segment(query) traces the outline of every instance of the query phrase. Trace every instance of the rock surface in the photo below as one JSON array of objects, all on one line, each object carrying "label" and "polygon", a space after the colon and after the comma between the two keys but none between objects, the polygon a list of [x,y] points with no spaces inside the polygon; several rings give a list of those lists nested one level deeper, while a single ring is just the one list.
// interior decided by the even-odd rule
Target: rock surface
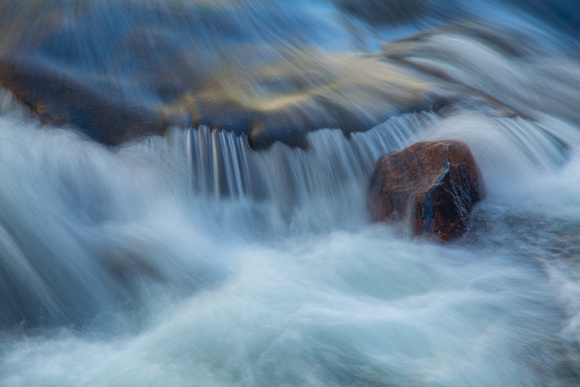
[{"label": "rock surface", "polygon": [[[102,7],[99,2],[79,0],[56,0],[51,2],[12,2],[0,12],[0,86],[12,92],[16,99],[47,124],[73,126],[100,143],[115,145],[134,138],[163,134],[168,126],[197,127],[204,125],[247,136],[252,149],[264,149],[278,141],[293,147],[308,148],[306,133],[322,128],[338,128],[347,134],[369,129],[402,112],[428,109],[449,93],[403,66],[385,59],[338,51],[318,37],[325,19],[306,21],[300,12],[286,14],[281,19],[276,7],[256,2],[250,6],[236,0],[171,2],[140,2],[120,0],[109,7]],[[275,30],[271,29],[272,20],[280,20]]]},{"label": "rock surface", "polygon": [[413,232],[417,235],[442,241],[449,241],[459,237],[466,231],[469,224],[471,211],[475,203],[483,197],[483,187],[477,166],[469,148],[460,141],[447,140],[432,142],[419,142],[400,151],[384,156],[377,162],[370,186],[368,201],[372,221],[393,221],[406,219],[409,213]]},{"label": "rock surface", "polygon": [[[272,2],[284,4],[282,0],[248,2],[236,0],[141,1],[119,0],[104,8],[99,1],[76,0],[22,1],[0,8],[0,86],[12,92],[15,98],[47,124],[74,127],[100,143],[114,145],[136,138],[164,134],[167,127],[198,127],[202,125],[226,130],[247,138],[252,150],[264,149],[278,141],[292,147],[308,148],[308,132],[323,128],[338,128],[346,135],[368,130],[396,115],[423,110],[430,111],[454,101],[478,100],[477,109],[490,105],[501,114],[505,108],[491,96],[504,89],[501,74],[489,74],[476,64],[464,66],[463,42],[450,47],[445,42],[467,33],[491,47],[498,47],[498,56],[508,49],[506,60],[512,56],[511,46],[500,39],[502,32],[487,33],[485,28],[441,27],[386,46],[382,54],[345,45],[336,45],[338,41],[358,40],[360,19],[376,28],[418,22],[435,15],[436,8],[431,0],[334,0],[337,14],[346,19],[337,24],[324,12],[311,12],[312,5],[297,3],[294,11],[281,14]],[[474,75],[478,85],[493,85],[492,89],[481,90],[453,76],[465,72],[464,68],[478,70]],[[573,119],[577,113],[576,105],[557,100],[554,106],[563,107]],[[452,58],[442,69],[433,58]],[[442,40],[442,44],[430,44],[431,39]]]},{"label": "rock surface", "polygon": [[20,62],[5,61],[0,59],[0,85],[13,92],[16,98],[42,119],[42,123],[56,125],[72,125],[79,128],[90,137],[104,144],[111,145],[117,145],[128,139],[141,136],[162,135],[165,129],[161,118],[138,106],[132,106],[111,96],[107,97],[92,89],[90,84],[80,79],[71,79],[58,72],[36,65]]}]

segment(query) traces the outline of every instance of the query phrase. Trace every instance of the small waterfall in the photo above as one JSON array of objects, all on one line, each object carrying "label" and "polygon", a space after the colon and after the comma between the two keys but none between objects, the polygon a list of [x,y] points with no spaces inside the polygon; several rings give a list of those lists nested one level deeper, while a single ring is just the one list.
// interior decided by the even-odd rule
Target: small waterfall
[{"label": "small waterfall", "polygon": [[0,88],[0,117],[10,113],[13,114],[16,112],[23,113],[26,111],[18,102],[14,96],[13,93],[1,87]]},{"label": "small waterfall", "polygon": [[366,133],[354,133],[348,138],[339,130],[319,130],[308,135],[310,149],[306,150],[275,144],[268,150],[256,152],[250,149],[246,135],[239,136],[223,130],[211,130],[205,126],[195,129],[172,129],[164,139],[154,138],[147,140],[147,146],[174,160],[187,160],[187,173],[190,177],[191,187],[196,194],[206,197],[250,198],[254,200],[271,199],[296,203],[321,194],[330,195],[349,181],[364,181],[369,175],[374,164],[380,156],[401,149],[411,143],[434,122],[441,119],[434,113],[423,112],[394,117]]},{"label": "small waterfall", "polygon": [[207,199],[265,201],[273,202],[284,211],[300,208],[324,205],[324,220],[333,223],[339,220],[328,215],[338,207],[346,218],[363,220],[365,191],[375,163],[381,156],[401,149],[417,141],[426,140],[457,139],[466,142],[473,150],[493,193],[505,190],[507,195],[512,195],[516,187],[509,183],[533,176],[535,172],[552,171],[566,163],[568,146],[580,143],[579,135],[566,129],[566,125],[560,122],[548,124],[515,117],[488,117],[483,114],[460,110],[444,118],[432,112],[412,113],[394,117],[366,132],[352,133],[348,139],[340,130],[324,129],[308,134],[309,149],[305,150],[277,144],[266,150],[257,152],[250,149],[246,137],[221,130],[211,130],[205,126],[195,129],[172,129],[165,138],[151,138],[145,143],[159,158],[179,167],[182,181],[195,196]]},{"label": "small waterfall", "polygon": [[[173,129],[163,138],[150,138],[144,145],[168,165],[178,165],[180,179],[195,196],[207,200],[234,201],[247,200],[255,206],[264,203],[273,207],[277,215],[285,219],[284,224],[296,221],[297,212],[313,212],[319,216],[303,216],[305,229],[311,232],[312,228],[356,225],[366,222],[365,195],[369,177],[376,162],[382,155],[398,150],[415,141],[419,135],[440,119],[435,113],[422,112],[394,117],[366,133],[353,133],[348,139],[340,130],[324,129],[308,134],[309,150],[291,148],[282,144],[275,144],[267,150],[257,152],[250,149],[246,137],[220,130],[211,130],[203,125],[197,129]],[[257,215],[248,213],[249,218]]]}]

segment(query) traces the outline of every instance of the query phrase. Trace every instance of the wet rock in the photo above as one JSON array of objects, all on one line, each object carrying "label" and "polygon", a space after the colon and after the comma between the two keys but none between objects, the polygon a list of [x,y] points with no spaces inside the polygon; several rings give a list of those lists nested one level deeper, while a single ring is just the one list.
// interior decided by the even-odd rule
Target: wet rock
[{"label": "wet rock", "polygon": [[368,199],[369,210],[373,221],[390,221],[405,220],[409,215],[413,232],[417,235],[441,241],[450,241],[462,235],[468,228],[472,208],[483,196],[483,186],[476,163],[468,147],[461,142],[450,140],[432,142],[419,142],[400,151],[382,157],[377,163],[371,181]]},{"label": "wet rock", "polygon": [[[430,39],[447,34],[464,35],[473,30],[473,38],[511,56],[520,54],[500,38],[503,33],[472,27],[443,27],[388,45],[383,56],[339,51],[319,35],[321,28],[318,17],[307,23],[308,11],[279,14],[278,9],[263,2],[251,2],[252,6],[234,0],[151,3],[120,0],[103,9],[98,2],[59,0],[47,2],[12,2],[0,12],[0,84],[47,124],[75,127],[100,143],[115,145],[132,138],[161,134],[170,126],[219,128],[247,137],[251,148],[259,151],[279,141],[291,147],[308,148],[308,132],[324,128],[339,128],[345,135],[368,130],[398,114],[423,110],[437,110],[449,101],[478,100],[479,104],[468,107],[487,112],[487,105],[502,114],[506,100],[496,101],[493,96],[510,94],[491,92],[463,84],[445,71],[455,66],[436,67],[442,57],[448,58],[446,44],[430,44]],[[432,1],[374,0],[333,0],[348,20],[353,16],[378,27],[423,20],[437,9]],[[573,118],[578,114],[566,100],[553,104]],[[463,63],[463,45],[458,45],[458,56],[452,56],[453,63]],[[503,76],[492,76],[476,83],[487,86]],[[526,116],[514,105],[507,114]],[[478,79],[486,71],[478,71],[473,77]],[[275,32],[271,27],[273,19],[277,21]]]},{"label": "wet rock", "polygon": [[[279,27],[279,39],[271,39],[271,19],[280,15],[266,7],[262,16],[235,1],[171,3],[160,6],[146,2],[120,1],[105,9],[90,2],[78,2],[73,9],[67,1],[57,1],[48,6],[28,7],[29,2],[12,4],[0,14],[0,84],[47,124],[75,127],[102,144],[115,145],[132,138],[161,134],[170,126],[197,127],[204,125],[247,136],[252,149],[264,149],[278,141],[293,147],[308,148],[306,133],[322,128],[339,128],[346,134],[370,129],[402,111],[422,109],[426,94],[438,92],[437,86],[382,57],[371,57],[337,52],[318,45],[319,40],[308,40],[311,33],[304,30],[304,20],[288,16]],[[291,35],[296,41],[290,49],[278,43]],[[304,42],[296,37],[297,30],[302,31]],[[254,7],[261,8],[259,1]]]},{"label": "wet rock", "polygon": [[91,88],[91,85],[80,79],[71,79],[47,68],[26,64],[22,62],[15,64],[10,61],[0,60],[0,85],[12,91],[17,99],[39,116],[45,124],[62,125],[72,125],[80,129],[90,137],[104,144],[111,145],[117,145],[128,139],[147,135],[162,134],[164,129],[161,118],[153,115],[137,106],[132,106],[113,97],[106,98]]}]

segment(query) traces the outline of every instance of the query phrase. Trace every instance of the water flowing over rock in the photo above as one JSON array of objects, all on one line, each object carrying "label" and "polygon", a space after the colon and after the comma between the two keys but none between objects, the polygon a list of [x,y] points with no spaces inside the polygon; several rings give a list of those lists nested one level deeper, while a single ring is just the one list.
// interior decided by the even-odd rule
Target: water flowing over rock
[{"label": "water flowing over rock", "polygon": [[[290,386],[443,386],[447,387],[580,386],[580,92],[578,1],[561,0],[0,0],[0,386]],[[399,192],[380,208],[385,218],[402,220],[394,226],[369,222],[369,183],[378,160],[385,155],[399,155],[398,179],[420,193]],[[408,223],[413,208],[422,237],[409,238]],[[486,198],[468,211],[481,195],[477,169],[485,179]],[[432,243],[465,231],[454,244]],[[374,193],[377,200],[387,196],[380,186]]]},{"label": "water flowing over rock", "polygon": [[468,147],[463,143],[456,141],[439,141],[435,142],[419,142],[398,152],[384,156],[377,162],[371,182],[368,201],[373,221],[402,220],[410,213],[412,228],[415,234],[444,241],[449,241],[462,235],[468,228],[472,207],[483,197],[483,188],[476,163]]},{"label": "water flowing over rock", "polygon": [[[73,6],[31,8],[26,4],[12,4],[0,17],[0,80],[0,85],[14,93],[15,97],[46,124],[73,126],[97,141],[109,145],[117,145],[129,139],[164,134],[168,127],[197,127],[201,125],[246,135],[252,149],[265,149],[277,141],[293,147],[307,148],[305,137],[308,132],[322,128],[338,128],[347,133],[369,130],[392,116],[411,111],[425,110],[450,94],[395,62],[390,63],[382,58],[337,51],[333,45],[323,44],[317,36],[323,29],[329,37],[338,33],[325,30],[325,19],[310,21],[312,31],[303,31],[303,18],[285,17],[273,31],[271,19],[278,17],[277,10],[259,2],[247,9],[236,2],[227,1],[212,3],[203,1],[159,3],[120,1],[109,7],[101,7],[99,2],[75,1]],[[286,36],[302,31],[295,42],[286,42]]]}]

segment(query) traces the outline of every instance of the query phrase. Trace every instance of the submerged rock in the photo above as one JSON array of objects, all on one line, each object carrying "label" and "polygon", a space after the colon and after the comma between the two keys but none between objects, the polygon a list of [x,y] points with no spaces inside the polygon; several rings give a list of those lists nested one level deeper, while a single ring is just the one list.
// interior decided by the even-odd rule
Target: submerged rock
[{"label": "submerged rock", "polygon": [[384,156],[377,162],[370,186],[368,201],[372,221],[403,220],[410,214],[412,229],[415,234],[443,241],[449,241],[462,235],[467,230],[473,205],[483,197],[483,187],[476,163],[468,147],[461,142],[444,140],[435,142],[419,142],[400,151]]},{"label": "submerged rock", "polygon": [[[347,134],[370,129],[391,117],[407,111],[428,110],[432,104],[448,97],[448,86],[444,90],[396,62],[391,63],[382,56],[371,56],[339,51],[316,36],[324,19],[305,22],[308,11],[285,14],[282,19],[275,8],[254,1],[250,7],[236,1],[138,2],[121,0],[108,7],[102,7],[99,2],[59,0],[31,8],[29,2],[15,3],[0,13],[0,86],[12,92],[15,98],[46,124],[74,127],[102,144],[115,145],[134,138],[164,134],[167,127],[197,127],[204,125],[247,136],[252,149],[264,149],[278,141],[293,147],[308,148],[306,133],[322,128],[338,128]],[[272,30],[272,20],[279,20],[277,28]]]},{"label": "submerged rock", "polygon": [[[430,37],[437,39],[448,34],[443,27],[388,45],[382,55],[364,48],[360,51],[349,44],[336,46],[337,40],[349,41],[360,34],[347,26],[359,25],[358,18],[378,28],[424,19],[436,11],[432,1],[335,0],[334,4],[347,24],[331,21],[325,12],[312,12],[310,5],[298,5],[294,11],[282,13],[268,2],[225,0],[210,2],[202,0],[151,2],[117,1],[104,8],[100,2],[80,0],[56,0],[51,2],[12,2],[0,12],[0,86],[12,92],[15,98],[47,124],[74,127],[99,142],[113,146],[138,137],[164,134],[168,127],[198,127],[203,125],[247,136],[251,149],[260,150],[280,142],[292,147],[308,148],[308,133],[323,128],[339,128],[345,135],[368,130],[394,116],[407,112],[436,110],[450,101],[482,101],[474,108],[487,110],[488,105],[501,112],[506,109],[492,95],[505,95],[503,75],[493,74],[476,85],[493,85],[492,89],[481,90],[456,75],[475,68],[474,79],[488,73],[478,62],[449,74],[445,72],[464,62],[463,46],[453,37],[470,28],[459,26],[455,34],[450,30],[452,43],[430,44]],[[481,27],[473,35],[501,53],[511,46]],[[454,61],[439,69],[440,58],[450,58]],[[557,106],[572,105],[565,101],[557,101]]]}]

